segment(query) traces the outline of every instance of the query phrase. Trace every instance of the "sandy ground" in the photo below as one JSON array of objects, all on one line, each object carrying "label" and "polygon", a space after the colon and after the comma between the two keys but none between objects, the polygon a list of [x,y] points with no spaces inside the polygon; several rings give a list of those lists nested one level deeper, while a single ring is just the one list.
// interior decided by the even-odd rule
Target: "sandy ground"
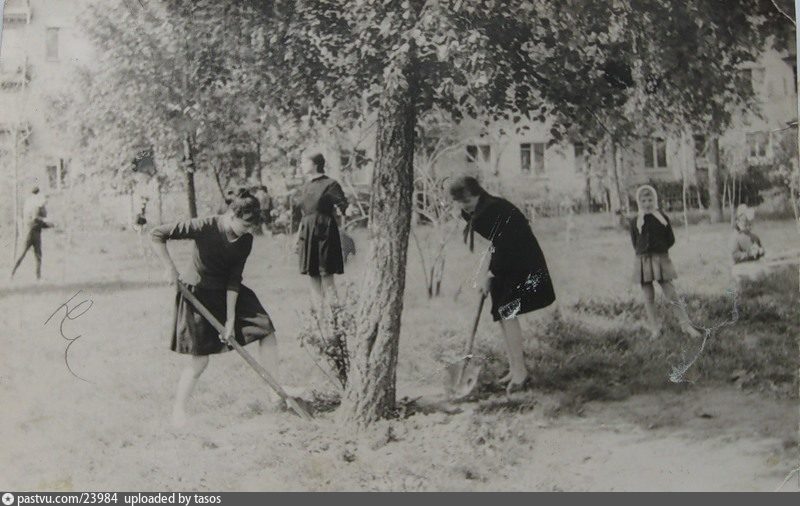
[{"label": "sandy ground", "polygon": [[[4,349],[0,361],[0,442],[0,489],[24,490],[775,490],[800,459],[797,452],[798,402],[780,400],[722,385],[697,385],[629,398],[622,402],[588,403],[579,415],[558,413],[556,395],[536,392],[521,394],[511,402],[499,396],[449,407],[450,414],[439,409],[438,362],[425,344],[445,328],[464,327],[467,318],[451,297],[456,283],[449,283],[446,296],[429,303],[422,295],[415,257],[410,255],[408,296],[398,370],[399,396],[422,397],[419,402],[432,407],[405,419],[383,422],[362,434],[352,434],[336,422],[336,412],[320,414],[315,425],[303,424],[293,415],[268,410],[264,387],[234,353],[214,358],[193,399],[193,421],[188,430],[174,431],[166,424],[182,358],[167,352],[165,334],[171,289],[161,284],[161,271],[154,260],[141,257],[132,236],[112,233],[90,237],[45,236],[45,282],[34,284],[28,263],[19,279],[0,289],[0,325]],[[306,291],[281,240],[259,238],[244,279],[263,299],[278,327],[283,367],[280,378],[298,395],[326,381],[293,338]],[[580,253],[556,237],[542,242],[564,300],[576,299],[582,289],[616,291],[617,273],[628,272],[603,245],[625,238],[586,234],[581,245],[604,250],[590,268],[576,261]],[[63,312],[45,325],[47,317],[80,290],[70,307],[85,299],[84,313],[63,323],[66,336],[82,335],[69,349],[69,365],[84,381],[71,375],[64,364],[66,342],[59,333]],[[701,281],[725,271],[714,254],[705,253],[687,269],[700,280],[700,291],[713,289]],[[761,234],[769,245],[784,237],[791,224],[767,224]],[[363,254],[358,256],[342,281],[358,279]],[[679,245],[674,258],[678,265],[687,265],[690,252]],[[484,320],[480,338],[491,339],[498,331]],[[467,256],[456,244],[449,261],[457,265]],[[605,279],[586,273],[591,268],[610,272]],[[800,491],[795,477],[782,490]],[[706,240],[702,227],[696,227],[697,242]],[[179,258],[186,259],[186,248],[177,248]]]}]

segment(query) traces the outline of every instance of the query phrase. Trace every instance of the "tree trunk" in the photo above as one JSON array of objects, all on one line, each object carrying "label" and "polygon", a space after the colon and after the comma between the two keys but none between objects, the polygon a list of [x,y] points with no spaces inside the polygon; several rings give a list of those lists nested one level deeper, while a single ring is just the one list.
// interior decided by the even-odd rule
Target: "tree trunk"
[{"label": "tree trunk", "polygon": [[164,223],[163,216],[163,208],[162,185],[160,177],[157,174],[155,183],[156,211],[157,220],[156,223],[160,225]]},{"label": "tree trunk", "polygon": [[584,212],[588,213],[591,212],[592,204],[592,198],[590,177],[587,175],[585,179],[584,193],[585,207]]},{"label": "tree trunk", "polygon": [[184,139],[184,153],[183,157],[184,165],[184,172],[186,179],[186,187],[188,202],[190,217],[195,218],[198,216],[196,202],[196,196],[194,180],[195,165],[194,154],[194,150],[191,135],[187,133]]},{"label": "tree trunk", "polygon": [[720,194],[720,165],[719,138],[713,136],[711,146],[711,158],[708,169],[709,214],[710,221],[713,223],[719,223],[723,221],[721,197]]},{"label": "tree trunk", "polygon": [[688,157],[686,151],[686,136],[685,132],[681,132],[681,165],[682,187],[682,200],[684,224],[686,233],[687,241],[690,239],[689,225],[688,220],[688,184],[687,180],[688,164]]},{"label": "tree trunk", "polygon": [[262,173],[261,150],[261,143],[257,141],[256,146],[256,153],[255,170],[255,174],[259,185],[263,185]]},{"label": "tree trunk", "polygon": [[395,416],[396,367],[405,282],[407,253],[413,202],[413,162],[416,116],[415,105],[416,83],[410,54],[404,54],[394,63],[399,69],[397,83],[385,83],[378,113],[376,152],[376,161],[372,184],[369,230],[371,242],[366,274],[362,287],[356,335],[351,344],[351,371],[341,410],[347,421],[361,427],[380,419]]}]

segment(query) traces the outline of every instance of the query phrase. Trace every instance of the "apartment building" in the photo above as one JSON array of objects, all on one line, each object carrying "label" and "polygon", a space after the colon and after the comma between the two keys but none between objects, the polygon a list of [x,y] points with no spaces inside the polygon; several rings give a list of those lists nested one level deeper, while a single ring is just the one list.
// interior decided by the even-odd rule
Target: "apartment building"
[{"label": "apartment building", "polygon": [[5,180],[11,180],[15,170],[19,176],[18,183],[22,191],[35,183],[50,192],[57,192],[68,184],[71,159],[74,153],[74,147],[65,145],[51,119],[50,97],[66,86],[72,68],[87,61],[91,54],[91,47],[82,35],[77,25],[77,19],[85,0],[5,0],[2,16],[2,38],[0,45],[0,168]]}]

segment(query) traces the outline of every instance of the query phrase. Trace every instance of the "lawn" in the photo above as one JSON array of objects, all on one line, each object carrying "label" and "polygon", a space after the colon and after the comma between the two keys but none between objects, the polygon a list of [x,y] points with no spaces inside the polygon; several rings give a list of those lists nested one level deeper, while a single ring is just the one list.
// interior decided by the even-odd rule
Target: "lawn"
[{"label": "lawn", "polygon": [[[562,220],[538,220],[533,227],[547,258],[558,296],[558,307],[523,317],[529,365],[534,372],[534,389],[509,400],[495,391],[494,380],[504,372],[498,329],[486,312],[478,330],[478,352],[486,361],[479,397],[444,411],[436,403],[443,364],[459,355],[477,299],[467,280],[479,258],[456,240],[447,247],[447,268],[441,297],[427,299],[416,250],[410,248],[405,306],[398,364],[398,396],[421,400],[405,406],[407,418],[382,423],[363,434],[353,434],[336,422],[336,412],[318,413],[319,424],[305,427],[289,414],[270,412],[259,380],[234,353],[214,358],[193,399],[194,422],[189,431],[175,432],[166,424],[182,358],[168,351],[166,336],[172,294],[155,259],[142,256],[135,236],[125,232],[44,233],[44,281],[36,285],[27,261],[15,281],[0,289],[0,318],[5,330],[0,392],[4,413],[0,430],[5,449],[0,465],[0,489],[327,490],[677,490],[774,490],[797,461],[798,288],[796,271],[788,270],[736,293],[737,322],[710,334],[706,346],[678,384],[669,380],[673,369],[691,361],[701,346],[679,335],[671,319],[662,340],[647,340],[638,290],[628,280],[632,251],[627,233],[609,228],[603,215],[578,218],[574,241],[566,242]],[[298,275],[286,238],[258,237],[243,277],[273,315],[279,335],[282,368],[279,375],[290,390],[308,397],[331,389],[328,380],[298,341],[307,309],[307,281]],[[729,226],[704,224],[676,229],[677,243],[671,253],[693,319],[700,328],[730,320],[734,307],[728,263]],[[63,323],[66,336],[82,335],[69,349],[69,366],[87,382],[72,376],[64,364],[66,342],[59,334],[60,315],[44,325],[49,315],[80,290],[72,305],[90,299],[93,305],[81,316]],[[798,247],[792,222],[761,222],[757,230],[769,252]],[[339,280],[342,290],[356,290],[364,271],[367,236],[362,229],[354,234],[360,251]],[[184,243],[173,249],[184,264],[189,252]],[[431,230],[416,230],[424,241]],[[798,489],[792,481],[784,489]]]}]

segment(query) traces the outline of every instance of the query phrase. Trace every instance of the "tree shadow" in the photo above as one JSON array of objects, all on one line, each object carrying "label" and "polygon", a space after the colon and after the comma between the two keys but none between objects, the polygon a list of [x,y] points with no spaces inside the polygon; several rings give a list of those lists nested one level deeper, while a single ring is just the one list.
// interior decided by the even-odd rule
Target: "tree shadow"
[{"label": "tree shadow", "polygon": [[120,280],[111,280],[105,281],[100,280],[96,281],[73,282],[60,284],[58,283],[41,283],[17,286],[3,287],[0,291],[0,299],[20,295],[39,294],[57,292],[65,292],[74,293],[78,291],[85,291],[93,294],[162,287],[168,286],[165,281],[160,281],[146,280],[142,281]]}]

